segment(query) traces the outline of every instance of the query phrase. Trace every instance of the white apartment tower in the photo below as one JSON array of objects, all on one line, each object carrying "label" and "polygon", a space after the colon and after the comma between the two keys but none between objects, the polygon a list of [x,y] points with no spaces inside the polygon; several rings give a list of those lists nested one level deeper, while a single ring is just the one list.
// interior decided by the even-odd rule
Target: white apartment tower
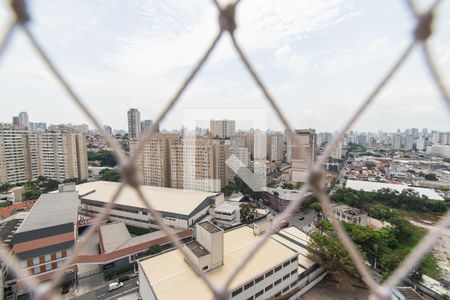
[{"label": "white apartment tower", "polygon": [[308,170],[312,164],[316,159],[316,133],[314,129],[306,129],[304,130],[295,130],[295,133],[298,139],[293,139],[292,144],[291,152],[292,168],[292,182],[304,182],[307,176]]},{"label": "white apartment tower", "polygon": [[268,154],[270,161],[273,161],[277,164],[281,164],[283,160],[284,156],[284,137],[282,133],[279,132],[270,134],[267,141],[270,146],[268,153]]},{"label": "white apartment tower", "polygon": [[128,130],[129,138],[136,138],[140,136],[141,130],[141,124],[140,111],[135,108],[130,108],[127,113],[128,119]]}]

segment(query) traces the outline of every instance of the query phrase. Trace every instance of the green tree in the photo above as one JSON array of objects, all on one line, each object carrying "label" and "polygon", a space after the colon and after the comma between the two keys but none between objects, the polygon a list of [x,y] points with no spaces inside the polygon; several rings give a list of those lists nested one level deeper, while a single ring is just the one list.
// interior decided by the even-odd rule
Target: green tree
[{"label": "green tree", "polygon": [[230,181],[230,182],[227,186],[223,187],[221,191],[223,192],[226,197],[228,197],[237,192],[239,192],[239,189],[237,185],[232,181]]},{"label": "green tree", "polygon": [[428,173],[430,174],[427,174],[423,177],[427,180],[434,181],[438,181],[438,176],[437,178],[436,174],[432,173]]},{"label": "green tree", "polygon": [[240,204],[240,219],[241,223],[251,223],[256,217],[257,216],[256,205],[252,203],[242,203],[244,204]]},{"label": "green tree", "polygon": [[115,155],[113,151],[105,150],[101,150],[97,152],[93,151],[88,151],[88,161],[100,161],[101,166],[106,166],[113,167],[117,165],[117,161]]},{"label": "green tree", "polygon": [[162,250],[161,246],[158,244],[154,245],[150,247],[149,246],[148,253],[151,255],[153,255],[161,252]]},{"label": "green tree", "polygon": [[288,182],[284,182],[282,185],[282,188],[285,189],[290,189],[290,190],[294,189],[294,185],[293,184]]},{"label": "green tree", "polygon": [[317,213],[318,213],[322,210],[320,202],[315,202],[311,203],[309,207],[315,211]]},{"label": "green tree", "polygon": [[114,169],[103,169],[103,170],[99,172],[100,178],[101,180],[106,181],[119,182],[121,178],[120,175],[119,171],[118,171]]},{"label": "green tree", "polygon": [[0,185],[0,193],[5,193],[9,191],[12,187],[12,185],[8,183],[4,183]]},{"label": "green tree", "polygon": [[345,273],[349,275],[354,276],[357,274],[356,270],[348,254],[342,245],[340,241],[336,237],[328,235],[316,233],[312,233],[311,236],[309,254],[309,258],[325,267],[329,272],[334,273]]},{"label": "green tree", "polygon": [[444,158],[443,161],[447,163],[450,163],[450,158]]}]

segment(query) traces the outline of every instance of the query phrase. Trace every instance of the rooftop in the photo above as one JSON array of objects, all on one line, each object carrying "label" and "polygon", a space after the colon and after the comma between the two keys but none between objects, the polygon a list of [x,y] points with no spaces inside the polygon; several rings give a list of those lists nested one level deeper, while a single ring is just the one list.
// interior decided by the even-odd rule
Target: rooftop
[{"label": "rooftop", "polygon": [[192,254],[193,253],[198,257],[202,257],[207,255],[211,253],[207,250],[200,244],[196,241],[193,241],[185,245],[191,250]]},{"label": "rooftop", "polygon": [[216,233],[221,231],[222,230],[210,222],[206,221],[204,222],[199,223],[199,227],[200,226],[210,233],[212,233],[210,234]]},{"label": "rooftop", "polygon": [[31,209],[28,215],[16,232],[17,233],[35,230],[70,223],[76,224],[77,220],[77,214],[79,205],[78,192],[64,192],[62,193],[54,193],[42,194]]},{"label": "rooftop", "polygon": [[[169,188],[149,186],[142,185],[141,190],[146,197],[153,205],[155,209],[159,211],[170,212],[188,215],[207,198],[217,195],[216,193]],[[109,202],[113,195],[115,194],[121,183],[116,182],[96,181],[77,185],[76,188],[82,199],[103,202]],[[129,186],[125,186],[117,199],[116,204],[142,208],[146,208],[135,190]]]},{"label": "rooftop", "polygon": [[[162,231],[158,231],[152,232],[138,236],[132,237],[129,232],[126,226],[123,222],[114,222],[116,223],[111,223],[100,226],[100,233],[102,238],[102,242],[103,248],[104,253],[109,253],[123,249],[141,244],[168,236]],[[171,229],[176,233],[180,232],[183,230]]]},{"label": "rooftop", "polygon": [[420,196],[424,195],[433,200],[444,200],[439,194],[432,189],[427,188],[415,187],[411,187],[405,184],[394,184],[388,183],[374,182],[354,180],[348,180],[345,187],[355,190],[360,190],[368,192],[377,191],[381,189],[386,189],[386,188],[394,190],[401,192],[406,189],[411,189],[419,193]]},{"label": "rooftop", "polygon": [[[182,254],[177,249],[140,262],[140,266],[151,284],[154,292],[159,300],[172,299],[211,299],[213,296],[208,288],[185,261]],[[215,286],[222,284],[229,275],[238,265],[250,249],[261,237],[253,235],[253,230],[249,227],[245,226],[228,231],[224,233],[224,264],[206,274]],[[248,280],[256,276],[296,255],[294,251],[286,247],[280,243],[272,239],[268,239],[262,247],[250,260],[246,266],[242,269],[231,283],[230,290],[241,285]]]}]

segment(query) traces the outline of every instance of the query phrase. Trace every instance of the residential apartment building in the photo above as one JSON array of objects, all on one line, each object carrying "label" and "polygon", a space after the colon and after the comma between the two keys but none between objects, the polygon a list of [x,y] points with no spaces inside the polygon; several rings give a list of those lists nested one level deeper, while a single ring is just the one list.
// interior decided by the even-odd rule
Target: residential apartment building
[{"label": "residential apartment building", "polygon": [[135,108],[130,108],[127,113],[128,119],[128,132],[129,138],[136,138],[140,136],[141,132],[141,118],[139,110]]},{"label": "residential apartment building", "polygon": [[210,129],[213,138],[230,138],[235,132],[235,121],[233,120],[210,120]]},{"label": "residential apartment building", "polygon": [[267,154],[270,161],[274,161],[276,164],[280,164],[283,161],[284,157],[284,136],[282,133],[278,132],[276,133],[272,133],[268,135],[267,140],[268,148],[268,152]]},{"label": "residential apartment building", "polygon": [[171,183],[171,187],[176,188],[180,188],[192,190],[211,191],[215,192],[220,191],[222,187],[228,184],[228,180],[225,176],[225,153],[224,144],[219,140],[215,140],[197,137],[196,139],[183,139],[182,143],[170,145],[170,163],[171,173],[170,177]]},{"label": "residential apartment building", "polygon": [[336,145],[331,154],[331,158],[336,159],[342,159],[342,152],[343,144],[341,139]]},{"label": "residential apartment building", "polygon": [[[61,267],[65,259],[71,255],[71,250],[77,238],[77,229],[78,209],[80,202],[78,198],[78,193],[74,191],[67,191],[63,192],[45,194],[41,195],[27,216],[12,237],[12,251],[21,262],[23,268],[28,270],[31,276],[43,281],[49,279],[56,270]],[[64,280],[68,282],[74,280],[75,266],[67,268]],[[21,280],[16,281],[18,286],[20,295],[22,286]]]},{"label": "residential apartment building", "polygon": [[38,133],[29,131],[25,126],[14,126],[4,124],[0,126],[0,182],[7,182],[11,184],[20,184],[35,179],[41,174],[40,155],[39,146],[40,146]]},{"label": "residential apartment building", "polygon": [[[250,157],[249,152],[247,147],[241,147],[225,145],[224,147],[225,155],[225,178],[229,179],[225,181],[221,184],[228,184],[229,180],[232,180],[236,174],[233,170],[242,167],[249,167],[250,163]],[[233,154],[240,162],[235,162],[231,160],[227,163],[228,158]]]},{"label": "residential apartment building", "polygon": [[12,184],[20,184],[35,179],[39,176],[43,176],[60,181],[71,178],[86,179],[88,176],[87,152],[85,139],[85,135],[81,133],[67,132],[32,131],[22,126],[0,125],[0,182],[8,182]]},{"label": "residential apartment building", "polygon": [[[154,186],[167,187],[171,187],[171,174],[170,153],[171,145],[175,145],[180,143],[182,138],[177,134],[155,134],[151,139],[144,144],[144,147],[140,154],[136,163],[141,171],[143,176],[143,181],[145,185],[150,185]],[[130,150],[133,152],[139,140],[133,138],[130,142]]]},{"label": "residential apartment building", "polygon": [[295,130],[297,138],[292,140],[291,154],[292,166],[292,182],[303,182],[306,180],[307,172],[311,165],[316,159],[316,133],[314,129],[306,129],[304,130]]}]

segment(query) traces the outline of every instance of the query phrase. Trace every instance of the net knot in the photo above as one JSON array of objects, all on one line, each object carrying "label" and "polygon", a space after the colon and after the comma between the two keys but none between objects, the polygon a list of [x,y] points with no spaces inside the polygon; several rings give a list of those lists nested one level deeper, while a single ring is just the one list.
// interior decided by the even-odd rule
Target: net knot
[{"label": "net knot", "polygon": [[236,29],[235,14],[235,6],[237,6],[233,3],[230,3],[224,8],[220,10],[219,19],[219,23],[220,27],[222,30],[227,31],[231,34],[233,34],[234,30]]},{"label": "net knot", "polygon": [[427,12],[427,13],[419,15],[418,18],[419,21],[415,30],[414,34],[416,39],[420,41],[425,41],[432,33],[432,27],[433,15],[431,11]]},{"label": "net knot", "polygon": [[138,189],[142,183],[141,176],[140,178],[140,173],[137,169],[136,164],[129,160],[125,161],[127,162],[124,162],[120,169],[120,172],[123,178],[124,182],[125,182],[132,187],[136,189]]}]

